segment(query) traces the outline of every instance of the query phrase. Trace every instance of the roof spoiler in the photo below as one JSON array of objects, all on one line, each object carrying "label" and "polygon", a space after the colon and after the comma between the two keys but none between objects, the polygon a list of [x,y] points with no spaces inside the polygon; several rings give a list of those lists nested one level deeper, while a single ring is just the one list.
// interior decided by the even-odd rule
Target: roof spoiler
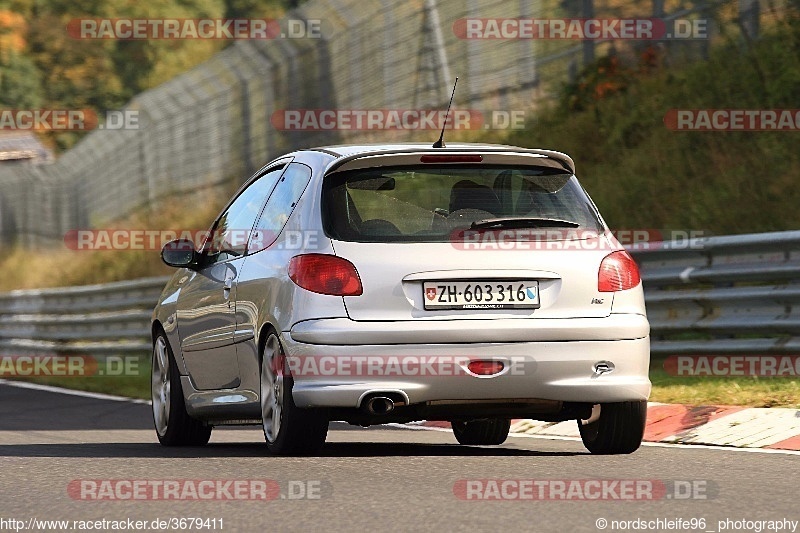
[{"label": "roof spoiler", "polygon": [[332,162],[326,170],[326,173],[332,172],[343,165],[354,160],[367,157],[390,155],[400,155],[412,153],[434,153],[439,155],[450,152],[451,153],[512,153],[531,154],[543,156],[556,161],[572,174],[575,174],[575,164],[571,157],[561,152],[551,150],[496,146],[484,148],[472,147],[462,147],[398,149],[371,151],[367,151],[340,158]]}]

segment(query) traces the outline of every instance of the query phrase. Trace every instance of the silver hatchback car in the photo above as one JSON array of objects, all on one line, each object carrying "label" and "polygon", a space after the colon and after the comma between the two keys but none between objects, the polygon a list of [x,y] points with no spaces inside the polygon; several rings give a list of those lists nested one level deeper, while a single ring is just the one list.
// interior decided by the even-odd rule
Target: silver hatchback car
[{"label": "silver hatchback car", "polygon": [[508,436],[511,418],[530,418],[546,421],[577,420],[585,447],[597,454],[632,453],[642,443],[649,392],[649,331],[638,267],[612,234],[577,179],[572,159],[563,153],[498,145],[454,144],[443,147],[416,144],[331,146],[294,152],[270,162],[250,178],[221,213],[200,244],[184,238],[165,245],[162,260],[179,269],[166,286],[153,313],[152,405],[157,436],[163,445],[201,445],[207,443],[214,425],[262,424],[269,451],[279,454],[317,453],[326,439],[329,420],[363,426],[422,420],[449,421],[458,443],[480,445],[502,444]]}]

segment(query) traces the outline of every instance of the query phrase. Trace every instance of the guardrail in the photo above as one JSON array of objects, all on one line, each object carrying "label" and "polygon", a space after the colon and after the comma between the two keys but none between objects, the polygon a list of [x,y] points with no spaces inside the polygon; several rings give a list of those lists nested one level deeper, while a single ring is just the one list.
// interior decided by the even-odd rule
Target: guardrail
[{"label": "guardrail", "polygon": [[64,288],[14,291],[0,295],[0,353],[22,354],[27,353],[89,353],[101,355],[131,352],[150,351],[150,336],[149,323],[152,310],[168,278],[157,277],[136,280],[95,285]]},{"label": "guardrail", "polygon": [[800,231],[768,233],[691,239],[681,242],[651,243],[646,250],[631,250],[641,269],[648,315],[651,325],[651,354],[739,354],[800,353]]},{"label": "guardrail", "polygon": [[[692,239],[680,242],[649,243],[647,249],[631,250],[642,271],[654,355],[679,354],[735,354],[800,353],[800,231]],[[0,295],[0,353],[57,352],[108,354],[150,350],[149,320],[152,308],[168,278],[159,277],[99,285],[54,289],[15,291]]]}]

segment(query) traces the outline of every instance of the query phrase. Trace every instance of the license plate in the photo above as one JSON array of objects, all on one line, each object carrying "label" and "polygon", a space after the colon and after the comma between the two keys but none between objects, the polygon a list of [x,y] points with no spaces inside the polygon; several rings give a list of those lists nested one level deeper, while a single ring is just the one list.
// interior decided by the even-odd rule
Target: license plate
[{"label": "license plate", "polygon": [[465,281],[423,282],[424,308],[428,310],[464,309],[513,309],[540,308],[539,289],[539,282],[531,280],[499,281]]}]

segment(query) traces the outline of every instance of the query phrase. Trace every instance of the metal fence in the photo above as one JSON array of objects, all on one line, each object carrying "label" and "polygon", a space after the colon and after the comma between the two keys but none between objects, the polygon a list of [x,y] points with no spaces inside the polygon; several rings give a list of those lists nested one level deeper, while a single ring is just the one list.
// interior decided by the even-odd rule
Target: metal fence
[{"label": "metal fence", "polygon": [[[126,108],[139,112],[140,129],[96,130],[52,164],[7,163],[0,166],[0,243],[16,241],[28,246],[58,243],[67,230],[94,227],[172,194],[195,192],[242,180],[268,160],[290,149],[348,141],[434,140],[435,131],[282,131],[270,122],[276,109],[443,109],[454,77],[461,76],[455,106],[479,110],[534,110],[538,102],[552,98],[580,66],[609,51],[611,44],[618,55],[635,63],[640,51],[653,43],[638,41],[513,40],[461,39],[453,28],[463,18],[665,17],[710,18],[712,35],[736,33],[741,27],[755,35],[760,17],[773,8],[772,2],[751,0],[709,0],[690,3],[686,0],[639,0],[627,3],[604,0],[416,0],[405,2],[386,0],[310,0],[288,14],[286,20],[320,21],[321,38],[237,41],[202,65],[134,98]],[[668,58],[704,57],[707,39],[665,44],[661,49]]]},{"label": "metal fence", "polygon": [[[657,356],[672,354],[749,354],[800,353],[800,231],[706,238],[666,243],[650,243],[648,249],[632,251],[642,270],[648,315],[651,325],[651,353]],[[149,278],[133,281],[62,289],[28,290],[0,294],[0,353],[49,352],[106,354],[148,351],[150,343],[149,316],[167,278]]]}]

